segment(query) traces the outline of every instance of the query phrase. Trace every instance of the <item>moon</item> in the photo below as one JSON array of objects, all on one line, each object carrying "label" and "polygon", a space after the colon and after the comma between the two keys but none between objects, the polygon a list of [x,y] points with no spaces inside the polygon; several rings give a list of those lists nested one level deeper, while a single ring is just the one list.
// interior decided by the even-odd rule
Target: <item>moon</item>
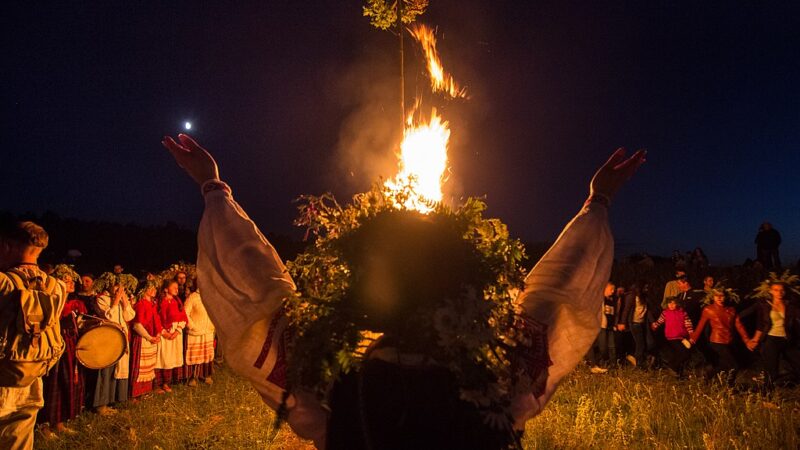
[{"label": "moon", "polygon": [[184,123],[184,128],[187,130],[191,130],[192,128],[192,123],[188,121]]}]

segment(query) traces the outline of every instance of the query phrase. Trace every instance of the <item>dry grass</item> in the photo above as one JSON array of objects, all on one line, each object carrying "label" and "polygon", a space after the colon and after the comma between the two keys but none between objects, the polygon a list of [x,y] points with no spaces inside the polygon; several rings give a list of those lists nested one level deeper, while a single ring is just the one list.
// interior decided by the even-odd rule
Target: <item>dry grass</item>
[{"label": "dry grass", "polygon": [[[525,449],[583,449],[590,448],[627,449],[631,448],[664,449],[690,448],[725,449],[800,449],[800,389],[783,389],[768,398],[754,393],[736,393],[715,383],[709,384],[695,377],[679,382],[661,372],[641,372],[630,369],[621,369],[602,375],[592,375],[584,368],[579,368],[566,379],[543,413],[529,423],[524,440]],[[213,449],[266,448],[274,416],[247,383],[224,368],[216,373],[214,385],[196,387],[176,386],[172,394],[147,398],[139,403],[126,405],[114,417],[102,417],[89,412],[70,425],[81,433],[48,442],[38,435],[36,447],[43,449]],[[271,449],[304,450],[314,448],[284,428],[272,443]]]},{"label": "dry grass", "polygon": [[[35,447],[42,449],[165,449],[216,449],[267,448],[271,426],[275,417],[248,383],[224,368],[215,372],[213,385],[209,386],[202,384],[196,387],[174,385],[172,394],[150,395],[135,405],[130,403],[118,408],[118,413],[110,417],[104,417],[91,413],[85,413],[68,426],[80,432],[76,435],[59,437],[55,440],[47,440],[37,434]],[[289,429],[282,429],[270,448],[278,450],[300,450],[313,449],[312,445],[299,439]]]}]

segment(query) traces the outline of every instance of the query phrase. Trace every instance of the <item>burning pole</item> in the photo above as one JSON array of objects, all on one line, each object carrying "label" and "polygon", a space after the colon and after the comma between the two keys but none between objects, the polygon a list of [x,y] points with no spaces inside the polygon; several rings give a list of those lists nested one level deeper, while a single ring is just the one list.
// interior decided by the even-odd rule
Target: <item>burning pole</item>
[{"label": "burning pole", "polygon": [[[379,28],[388,29],[394,26],[398,28],[400,55],[400,86],[401,110],[403,114],[402,131],[403,135],[398,154],[398,173],[384,184],[393,192],[401,192],[409,190],[415,194],[396,206],[426,212],[430,211],[432,203],[440,202],[443,198],[442,187],[445,181],[448,168],[447,155],[447,147],[450,135],[449,124],[432,108],[430,117],[427,121],[417,114],[421,105],[420,98],[416,99],[413,110],[406,114],[405,103],[403,23],[413,22],[414,18],[423,12],[428,0],[398,0],[392,6],[388,5],[382,0],[369,0],[364,8],[364,15],[371,17],[372,24]],[[457,85],[453,78],[445,72],[436,48],[435,32],[423,25],[414,25],[408,32],[420,43],[427,62],[426,66],[431,82],[431,88],[434,93],[441,93],[452,98],[466,98],[466,91]]]},{"label": "burning pole", "polygon": [[377,28],[384,30],[395,29],[398,34],[400,78],[400,102],[401,132],[405,129],[406,122],[404,68],[404,24],[412,24],[419,15],[423,14],[428,5],[428,0],[396,0],[391,4],[384,0],[367,0],[363,10],[363,15],[370,18],[370,23]]},{"label": "burning pole", "polygon": [[403,4],[403,0],[396,0],[396,6],[397,12],[396,27],[398,32],[399,46],[400,79],[400,93],[401,131],[403,131],[405,126],[405,93],[404,70],[404,37],[402,21]]}]

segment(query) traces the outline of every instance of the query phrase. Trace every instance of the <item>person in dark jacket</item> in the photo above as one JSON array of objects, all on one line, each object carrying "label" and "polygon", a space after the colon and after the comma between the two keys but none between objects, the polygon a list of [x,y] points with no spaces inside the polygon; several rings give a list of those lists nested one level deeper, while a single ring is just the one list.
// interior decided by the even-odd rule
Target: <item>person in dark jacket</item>
[{"label": "person in dark jacket", "polygon": [[646,285],[636,283],[631,286],[622,301],[620,322],[625,324],[626,328],[630,331],[634,344],[634,350],[632,355],[629,354],[626,358],[632,365],[642,367],[645,360],[645,356],[651,352],[655,346],[654,339],[650,330],[650,324],[652,323],[647,296],[649,290]]},{"label": "person in dark jacket", "polygon": [[757,260],[762,263],[765,269],[769,270],[782,267],[779,255],[779,247],[781,243],[781,234],[768,222],[764,222],[759,228],[755,241],[757,248]]},{"label": "person in dark jacket", "polygon": [[782,356],[788,361],[794,376],[797,378],[800,373],[800,309],[796,299],[790,297],[790,289],[786,282],[772,282],[770,286],[771,299],[758,302],[741,315],[749,314],[753,309],[757,315],[756,329],[753,337],[747,344],[748,349],[752,351],[760,347],[760,351],[767,377],[767,388],[772,388],[779,376],[779,363]]}]

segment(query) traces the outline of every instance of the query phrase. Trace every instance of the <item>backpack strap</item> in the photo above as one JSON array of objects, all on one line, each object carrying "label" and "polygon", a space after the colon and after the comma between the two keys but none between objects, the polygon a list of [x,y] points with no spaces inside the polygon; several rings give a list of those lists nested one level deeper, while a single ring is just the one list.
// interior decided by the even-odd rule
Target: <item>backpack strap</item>
[{"label": "backpack strap", "polygon": [[28,281],[26,276],[19,271],[14,269],[12,269],[5,273],[13,283],[16,289],[20,290],[24,289],[28,289]]},{"label": "backpack strap", "polygon": [[53,295],[58,287],[58,281],[55,277],[47,275],[43,282],[43,292],[49,295]]}]

